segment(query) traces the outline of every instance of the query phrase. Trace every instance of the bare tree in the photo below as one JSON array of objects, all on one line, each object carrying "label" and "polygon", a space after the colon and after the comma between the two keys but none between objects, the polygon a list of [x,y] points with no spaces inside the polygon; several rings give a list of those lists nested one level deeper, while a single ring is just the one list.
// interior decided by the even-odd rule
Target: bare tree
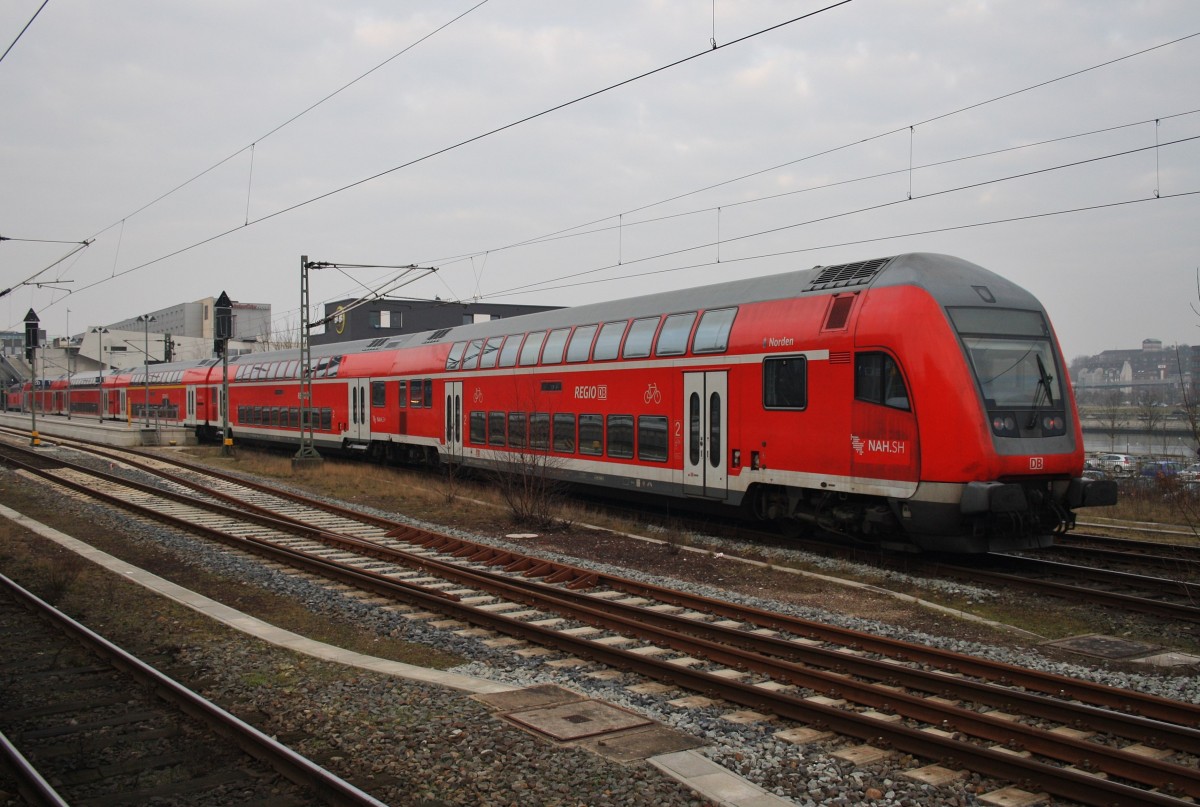
[{"label": "bare tree", "polygon": [[1110,451],[1115,450],[1115,440],[1117,432],[1127,425],[1123,405],[1124,401],[1121,391],[1117,389],[1107,389],[1103,393],[1097,415],[1103,427],[1103,431],[1110,437]]},{"label": "bare tree", "polygon": [[1138,390],[1135,396],[1135,404],[1138,415],[1138,419],[1144,422],[1146,431],[1152,438],[1159,422],[1163,417],[1160,407],[1162,402],[1158,391],[1153,387],[1146,386]]}]

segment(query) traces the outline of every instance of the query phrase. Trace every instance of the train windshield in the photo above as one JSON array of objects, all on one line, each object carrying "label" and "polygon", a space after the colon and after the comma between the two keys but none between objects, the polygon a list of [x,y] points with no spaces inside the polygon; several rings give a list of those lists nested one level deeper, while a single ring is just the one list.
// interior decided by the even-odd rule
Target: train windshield
[{"label": "train windshield", "polygon": [[988,408],[1036,409],[1044,407],[1057,408],[1062,407],[1063,391],[1048,326],[1042,312],[991,308],[950,308],[949,313],[963,342]]}]

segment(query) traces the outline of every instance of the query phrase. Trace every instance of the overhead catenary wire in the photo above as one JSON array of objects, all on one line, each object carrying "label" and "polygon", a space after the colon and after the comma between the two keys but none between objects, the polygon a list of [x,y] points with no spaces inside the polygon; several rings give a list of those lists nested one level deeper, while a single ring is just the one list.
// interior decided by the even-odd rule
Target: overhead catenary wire
[{"label": "overhead catenary wire", "polygon": [[[725,244],[756,238],[792,229],[892,207],[915,201],[925,200],[1015,180],[1082,166],[1105,160],[1128,156],[1163,147],[1200,140],[1200,134],[1156,145],[1126,150],[1102,156],[1074,161],[1054,166],[966,184],[918,195],[911,198],[896,199],[750,233],[723,240]],[[627,265],[665,258],[715,246],[714,242],[705,242],[691,246],[625,261],[622,265]],[[518,292],[541,291],[547,290],[542,283],[530,283],[490,295],[500,296]],[[547,282],[554,282],[610,269],[617,265],[610,265],[563,276]],[[1171,195],[1175,197],[1188,196],[1190,192]],[[626,275],[616,279],[628,279],[635,276]]]},{"label": "overhead catenary wire", "polygon": [[[923,170],[1055,144],[1095,135],[1109,133],[1180,117],[1200,114],[1200,108],[1187,111],[1100,128],[999,149],[993,149],[907,167],[857,176],[846,179],[827,182],[802,188],[740,200],[726,201],[713,205],[626,222],[622,213],[620,228],[637,227],[697,215],[701,215],[725,208],[743,207],[784,198]],[[614,224],[590,228],[561,230],[546,236],[492,249],[491,252],[499,252],[601,233],[618,229]],[[432,261],[444,265],[471,258],[478,252],[458,255],[438,257]],[[609,219],[598,219],[585,226],[605,222]],[[913,199],[910,182],[908,199]],[[1156,134],[1156,161],[1158,143]]]},{"label": "overhead catenary wire", "polygon": [[[973,222],[836,242],[832,242],[723,259],[722,263],[743,262],[899,239],[1014,223],[1058,216],[1090,212],[1164,200],[1180,199],[1200,195],[1200,189],[1196,189],[1158,196],[1137,198]],[[539,290],[557,290],[609,282],[640,279],[652,276],[708,267],[717,265],[716,260],[694,263],[612,277],[593,279],[544,287]],[[526,289],[514,289],[494,293],[488,297],[501,297],[517,294],[526,293]],[[570,279],[588,273],[580,273],[559,279]],[[618,268],[614,265],[605,268]]]},{"label": "overhead catenary wire", "polygon": [[[732,47],[779,29],[849,3],[854,0],[839,0],[816,10],[769,26],[720,45],[716,48],[693,54],[523,117],[376,173],[250,220],[245,224],[230,228],[170,252],[115,273],[113,277],[121,277],[159,263],[253,226],[297,210],[404,169],[569,107],[707,55],[715,51]],[[108,280],[104,279],[79,289],[77,294]],[[145,210],[152,202],[136,211]]]},{"label": "overhead catenary wire", "polygon": [[41,12],[48,4],[49,0],[43,0],[41,5],[5,50],[3,54],[0,54],[0,63],[4,60],[36,19]]},{"label": "overhead catenary wire", "polygon": [[[91,237],[96,238],[105,232],[161,202],[250,149],[253,158],[253,152],[257,144],[277,133],[396,59],[455,23],[488,2],[490,0],[480,0],[475,5],[406,46],[386,59],[295,114],[244,146],[191,177],[175,186],[100,230]],[[249,226],[249,190],[248,190],[246,222],[243,226]]]}]

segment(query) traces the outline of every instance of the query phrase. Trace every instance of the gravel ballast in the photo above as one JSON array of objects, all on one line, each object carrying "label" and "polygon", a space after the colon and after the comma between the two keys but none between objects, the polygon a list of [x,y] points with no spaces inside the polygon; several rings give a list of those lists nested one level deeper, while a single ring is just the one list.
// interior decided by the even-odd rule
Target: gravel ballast
[{"label": "gravel ballast", "polygon": [[[172,673],[254,724],[389,803],[436,805],[579,804],[688,805],[705,803],[688,790],[644,763],[620,765],[580,749],[559,747],[498,720],[485,706],[458,692],[361,671],[347,671],[248,639],[195,643],[181,637],[172,659]],[[782,726],[770,723],[739,725],[723,720],[720,707],[679,708],[667,702],[690,693],[637,694],[626,688],[642,679],[626,674],[614,679],[593,676],[599,667],[551,669],[541,660],[487,647],[479,640],[385,611],[296,576],[155,525],[128,519],[73,498],[62,504],[78,522],[119,526],[129,540],[161,546],[208,570],[301,601],[310,610],[365,627],[381,637],[418,642],[471,660],[453,671],[520,686],[551,683],[640,713],[705,742],[704,754],[771,792],[800,804],[962,805],[977,803],[977,794],[1002,785],[972,776],[937,789],[900,777],[903,770],[929,763],[895,754],[884,762],[857,768],[828,755],[843,739],[796,746],[773,736]],[[1055,659],[1027,646],[1009,647],[916,631],[884,621],[844,615],[543,551],[551,559],[859,630],[1199,704],[1200,684],[1195,675],[1105,668]],[[467,537],[529,553],[527,544],[463,534]],[[0,472],[0,486],[29,485],[7,472]],[[965,590],[969,598],[988,598],[991,592]],[[725,551],[732,554],[739,548],[731,541]],[[716,538],[705,545],[723,546]]]}]

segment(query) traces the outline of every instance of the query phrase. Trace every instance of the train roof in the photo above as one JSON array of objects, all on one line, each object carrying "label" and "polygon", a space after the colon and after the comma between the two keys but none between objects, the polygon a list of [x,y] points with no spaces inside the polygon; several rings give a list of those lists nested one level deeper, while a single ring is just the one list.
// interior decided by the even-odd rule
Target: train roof
[{"label": "train roof", "polygon": [[[925,288],[944,305],[980,304],[980,287],[989,289],[995,302],[1041,309],[1035,297],[1008,280],[980,266],[952,256],[933,253],[908,253],[838,265],[819,265],[811,268],[605,302],[595,303],[392,338],[408,345],[440,343],[672,313],[712,309],[817,294],[859,290],[872,286],[916,285]],[[392,340],[376,340],[393,348]]]}]

